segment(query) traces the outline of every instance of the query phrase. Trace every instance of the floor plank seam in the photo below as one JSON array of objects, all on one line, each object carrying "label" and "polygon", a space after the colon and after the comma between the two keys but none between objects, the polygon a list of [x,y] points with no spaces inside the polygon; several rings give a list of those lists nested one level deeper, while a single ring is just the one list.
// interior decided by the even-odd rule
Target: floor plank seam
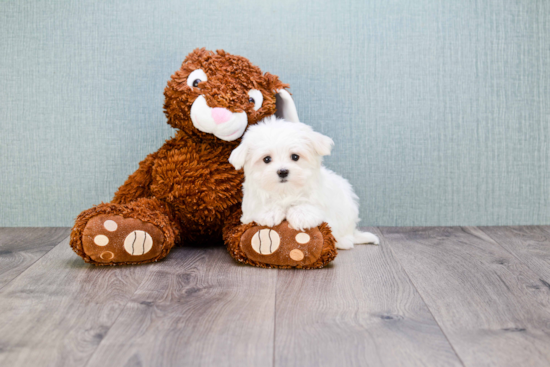
[{"label": "floor plank seam", "polygon": [[544,231],[550,234],[550,225],[539,225],[541,226],[537,226],[539,227]]},{"label": "floor plank seam", "polygon": [[272,367],[276,367],[276,340],[277,312],[277,296],[278,290],[277,292],[278,287],[279,275],[280,269],[277,269],[276,276],[275,287],[274,292],[275,290],[274,301],[274,318],[273,339],[273,350]]},{"label": "floor plank seam", "polygon": [[131,302],[137,292],[145,281],[150,271],[150,267],[144,275],[142,280],[135,290],[121,309],[119,313],[113,321],[106,333],[103,336],[103,337],[96,347],[94,351],[90,355],[90,356],[86,362],[86,363],[82,366],[87,367],[90,362],[93,358],[96,352],[102,344],[104,340],[106,340],[107,337],[109,333],[115,325],[120,317],[126,309],[127,305]]},{"label": "floor plank seam", "polygon": [[[542,281],[540,282],[544,282],[549,283],[544,279],[544,275],[539,274],[539,272],[535,271],[537,270],[532,268],[528,262],[526,262],[520,258],[514,253],[510,251],[489,233],[483,230],[483,227],[476,227],[486,235],[496,244],[503,250],[519,261],[519,262],[523,264],[535,274],[540,278],[538,279]],[[550,279],[547,280],[550,281]]]},{"label": "floor plank seam", "polygon": [[[423,296],[405,268],[401,263],[399,259],[395,254],[393,249],[391,246],[387,246],[393,257],[406,276],[424,304],[445,338],[446,339],[458,360],[464,367],[466,365],[458,353],[445,332],[440,323],[435,316],[425,300]],[[390,243],[386,239],[384,234],[380,227],[376,227],[381,235],[385,241],[385,243]]]},{"label": "floor plank seam", "polygon": [[[272,366],[341,365],[436,365],[471,366],[480,364],[549,366],[550,357],[548,328],[550,276],[550,226],[456,226],[452,227],[361,228],[379,235],[382,245],[357,248],[353,253],[341,253],[339,262],[319,273],[300,270],[260,270],[249,267],[232,266],[223,247],[210,250],[190,248],[171,255],[171,261],[137,267],[106,268],[86,264],[70,249],[69,229],[4,232],[3,264],[18,270],[6,274],[0,287],[1,365],[78,364],[86,367],[141,364],[168,365],[200,364],[209,365],[268,365],[270,334],[272,338]],[[272,306],[273,318],[269,320],[269,302]]]},{"label": "floor plank seam", "polygon": [[[53,246],[47,251],[39,257],[33,262],[23,271],[12,279],[0,287],[0,292],[8,285],[25,273],[31,268],[41,259],[47,254],[49,253],[58,246],[65,241],[70,237],[70,233],[68,236],[55,245]],[[62,228],[64,227],[59,227]]]}]

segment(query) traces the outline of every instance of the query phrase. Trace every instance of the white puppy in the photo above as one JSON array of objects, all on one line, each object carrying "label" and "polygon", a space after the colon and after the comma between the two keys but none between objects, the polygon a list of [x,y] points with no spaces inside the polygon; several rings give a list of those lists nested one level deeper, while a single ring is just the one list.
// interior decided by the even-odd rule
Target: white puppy
[{"label": "white puppy", "polygon": [[347,180],[322,166],[322,156],[329,155],[334,142],[330,138],[314,131],[311,127],[302,123],[285,121],[272,116],[255,125],[249,127],[240,145],[232,153],[228,161],[238,170],[244,167],[245,179],[243,187],[244,195],[242,205],[243,215],[240,220],[245,224],[252,222],[272,227],[281,223],[285,218],[294,229],[301,230],[318,226],[323,222],[327,222],[331,228],[339,249],[348,249],[359,243],[379,243],[378,237],[371,233],[357,231],[356,226],[359,220],[358,198]]}]

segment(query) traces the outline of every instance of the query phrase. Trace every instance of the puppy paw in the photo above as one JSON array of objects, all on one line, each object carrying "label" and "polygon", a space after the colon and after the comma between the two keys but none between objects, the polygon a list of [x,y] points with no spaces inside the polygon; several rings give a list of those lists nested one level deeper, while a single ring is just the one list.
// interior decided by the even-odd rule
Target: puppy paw
[{"label": "puppy paw", "polygon": [[323,213],[315,207],[307,205],[302,205],[300,206],[291,207],[288,211],[286,218],[289,223],[291,227],[297,230],[303,230],[316,227],[323,223]]},{"label": "puppy paw", "polygon": [[272,210],[266,211],[261,213],[253,219],[253,221],[263,226],[273,227],[280,224],[285,218],[285,214],[282,210],[278,210],[274,209],[276,210]]}]

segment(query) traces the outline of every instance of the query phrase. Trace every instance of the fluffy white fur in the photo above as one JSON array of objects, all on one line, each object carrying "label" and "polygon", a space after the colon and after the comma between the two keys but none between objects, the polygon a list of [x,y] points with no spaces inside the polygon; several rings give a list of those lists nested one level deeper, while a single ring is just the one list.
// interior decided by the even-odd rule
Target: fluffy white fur
[{"label": "fluffy white fur", "polygon": [[[237,170],[244,167],[245,179],[243,187],[244,194],[242,206],[243,215],[241,221],[246,224],[254,221],[260,225],[273,226],[280,224],[285,218],[293,228],[300,230],[315,227],[326,221],[330,225],[339,249],[348,249],[359,243],[379,243],[378,237],[372,233],[357,231],[356,226],[359,221],[358,199],[348,181],[330,170],[322,166],[322,156],[329,155],[333,145],[332,139],[317,132],[303,123],[285,121],[272,116],[249,128],[245,134],[241,143],[231,154],[229,161]],[[282,178],[279,173],[287,169],[288,175]],[[264,161],[265,157],[270,157],[269,164]],[[292,155],[298,155],[298,160],[293,160]]]}]

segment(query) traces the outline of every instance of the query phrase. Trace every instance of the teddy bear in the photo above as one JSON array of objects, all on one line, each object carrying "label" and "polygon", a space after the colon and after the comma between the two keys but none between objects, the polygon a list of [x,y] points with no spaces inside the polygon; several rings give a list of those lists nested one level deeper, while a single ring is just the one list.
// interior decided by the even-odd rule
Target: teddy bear
[{"label": "teddy bear", "polygon": [[172,75],[165,89],[164,111],[169,125],[176,129],[175,136],[141,162],[138,168],[116,192],[111,202],[98,205],[79,213],[69,239],[71,247],[85,262],[100,265],[140,264],[157,261],[165,257],[175,245],[202,245],[225,243],[230,255],[237,261],[259,267],[276,268],[320,268],[332,261],[337,254],[334,238],[327,223],[302,231],[294,229],[285,221],[271,228],[253,223],[244,224],[240,223],[242,198],[243,170],[237,171],[228,161],[231,152],[238,146],[247,127],[271,115],[276,115],[290,121],[298,121],[297,111],[286,85],[273,74],[263,72],[246,58],[219,50],[215,52],[197,48],[186,57],[180,69]]}]

